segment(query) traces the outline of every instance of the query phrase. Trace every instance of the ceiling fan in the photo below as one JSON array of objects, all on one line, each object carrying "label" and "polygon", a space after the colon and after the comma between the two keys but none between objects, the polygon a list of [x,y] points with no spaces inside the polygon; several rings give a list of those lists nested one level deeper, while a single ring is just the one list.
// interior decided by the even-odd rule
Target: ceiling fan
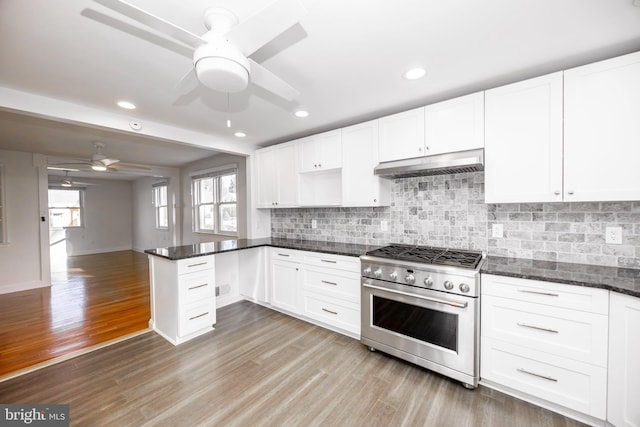
[{"label": "ceiling fan", "polygon": [[90,168],[95,171],[110,171],[143,170],[151,170],[151,169],[143,166],[121,163],[119,159],[109,158],[101,152],[104,147],[105,149],[105,144],[101,142],[93,142],[95,152],[90,159],[74,159],[68,162],[50,163],[48,165],[62,169],[77,167],[85,167]]},{"label": "ceiling fan", "polygon": [[66,188],[77,187],[82,187],[90,185],[96,185],[91,183],[83,182],[76,181],[72,179],[69,174],[69,171],[65,171],[65,173],[64,177],[60,180],[56,179],[56,180],[51,182],[57,183],[61,186]]},{"label": "ceiling fan", "polygon": [[307,12],[299,0],[277,0],[240,23],[235,14],[224,8],[214,7],[207,9],[204,14],[204,22],[209,31],[200,36],[122,0],[94,0],[104,6],[139,22],[187,45],[194,49],[193,61],[195,73],[191,69],[176,86],[184,93],[190,91],[199,82],[206,87],[222,92],[231,93],[244,91],[250,82],[267,90],[287,100],[292,100],[300,94],[297,90],[258,63],[248,57],[283,32],[298,22]]}]

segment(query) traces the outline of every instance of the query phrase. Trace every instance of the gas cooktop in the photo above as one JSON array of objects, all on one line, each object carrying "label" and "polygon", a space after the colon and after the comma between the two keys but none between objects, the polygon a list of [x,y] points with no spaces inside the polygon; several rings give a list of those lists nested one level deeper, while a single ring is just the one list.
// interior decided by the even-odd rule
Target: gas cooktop
[{"label": "gas cooktop", "polygon": [[419,263],[438,265],[445,265],[468,269],[474,269],[478,266],[482,259],[482,253],[478,252],[425,246],[420,246],[396,244],[390,245],[367,252],[365,255],[394,260],[401,260]]}]

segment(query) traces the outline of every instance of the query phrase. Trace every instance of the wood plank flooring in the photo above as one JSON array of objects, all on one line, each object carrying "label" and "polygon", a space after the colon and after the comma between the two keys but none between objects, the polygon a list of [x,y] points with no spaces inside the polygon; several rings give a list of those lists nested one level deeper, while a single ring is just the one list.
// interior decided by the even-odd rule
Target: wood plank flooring
[{"label": "wood plank flooring", "polygon": [[216,330],[176,347],[151,332],[5,382],[0,383],[0,403],[70,403],[71,425],[166,426],[522,426],[574,427],[581,424],[556,414],[483,387],[470,391],[463,388],[459,383],[379,352],[372,353],[358,341],[248,302],[241,302],[219,309]]},{"label": "wood plank flooring", "polygon": [[10,373],[148,328],[150,313],[148,260],[147,255],[132,251],[121,251],[109,253],[69,257],[65,266],[52,273],[52,287],[43,288],[0,295],[0,378]]}]

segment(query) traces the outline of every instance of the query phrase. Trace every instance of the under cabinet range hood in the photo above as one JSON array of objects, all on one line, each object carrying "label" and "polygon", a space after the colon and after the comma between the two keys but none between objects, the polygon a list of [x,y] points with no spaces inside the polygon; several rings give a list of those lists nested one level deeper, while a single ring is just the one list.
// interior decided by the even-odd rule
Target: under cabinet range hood
[{"label": "under cabinet range hood", "polygon": [[397,178],[447,174],[480,171],[484,170],[484,149],[473,149],[464,151],[393,161],[379,163],[374,169],[374,174],[386,178],[393,179]]}]

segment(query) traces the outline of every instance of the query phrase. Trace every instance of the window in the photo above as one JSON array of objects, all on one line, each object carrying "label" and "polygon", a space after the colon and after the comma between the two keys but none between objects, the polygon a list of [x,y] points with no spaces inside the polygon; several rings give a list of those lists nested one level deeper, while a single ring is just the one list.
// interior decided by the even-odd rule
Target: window
[{"label": "window", "polygon": [[236,191],[237,175],[236,167],[202,172],[192,176],[192,191],[194,226],[196,232],[233,235],[237,234],[237,195]]},{"label": "window", "polygon": [[161,183],[157,183],[153,185],[153,202],[155,213],[155,219],[156,229],[168,229],[168,203],[167,199],[168,189],[168,185],[165,181]]},{"label": "window", "polygon": [[82,227],[82,190],[72,189],[49,189],[48,193],[49,197],[49,213],[50,227],[54,228],[75,227]]},{"label": "window", "polygon": [[6,232],[6,222],[5,195],[3,167],[0,164],[0,243],[7,243]]}]

